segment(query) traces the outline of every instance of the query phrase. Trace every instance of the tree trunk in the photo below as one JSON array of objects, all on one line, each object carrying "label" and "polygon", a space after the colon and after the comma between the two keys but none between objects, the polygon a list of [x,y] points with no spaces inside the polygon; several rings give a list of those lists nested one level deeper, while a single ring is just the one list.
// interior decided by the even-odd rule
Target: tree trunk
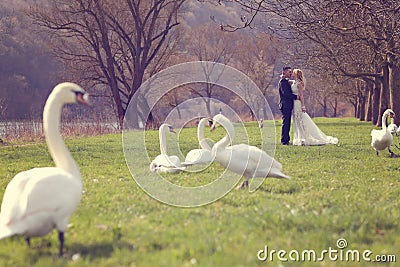
[{"label": "tree trunk", "polygon": [[334,103],[334,108],[333,106],[334,113],[333,117],[337,117],[338,102],[338,100],[339,99],[335,98]]},{"label": "tree trunk", "polygon": [[[127,111],[125,115],[125,123],[130,125],[124,125],[124,128],[127,129],[139,129],[138,112],[138,101],[137,96],[133,96],[135,97],[132,97],[129,105],[129,109],[127,109]],[[145,123],[147,123],[144,120],[143,125],[144,123],[144,127],[146,127]]]},{"label": "tree trunk", "polygon": [[358,110],[358,101],[354,101],[354,103],[352,100],[351,104],[353,105],[354,111],[354,117],[357,118]]},{"label": "tree trunk", "polygon": [[358,111],[358,119],[359,117],[360,121],[364,121],[365,120],[365,116],[366,112],[365,113],[366,102],[366,98],[362,93],[360,89],[359,93],[359,97],[358,106],[359,106]]},{"label": "tree trunk", "polygon": [[210,98],[207,98],[205,99],[206,109],[208,117],[213,117],[211,110],[211,102]]},{"label": "tree trunk", "polygon": [[377,125],[379,118],[379,109],[380,101],[381,89],[382,85],[381,83],[381,79],[377,78],[374,79],[373,89],[373,93],[372,110],[372,123],[373,125]]},{"label": "tree trunk", "polygon": [[400,122],[399,115],[400,117],[400,105],[399,107],[400,99],[400,63],[397,59],[392,59],[391,65],[389,70],[389,83],[390,101],[390,105],[391,109],[395,112],[396,116],[395,117],[395,123],[398,125]]},{"label": "tree trunk", "polygon": [[328,113],[327,110],[328,112],[327,103],[327,97],[324,97],[323,102],[323,106],[322,104],[323,108],[323,115],[324,117],[328,117]]},{"label": "tree trunk", "polygon": [[380,127],[382,125],[382,121],[381,117],[385,110],[388,108],[389,104],[389,65],[390,64],[386,63],[383,66],[382,73],[383,73],[381,90],[380,95],[380,100],[379,109],[378,120],[376,126]]},{"label": "tree trunk", "polygon": [[366,85],[368,93],[366,106],[365,117],[365,121],[372,121],[373,100],[374,91],[373,88],[374,88],[372,82],[369,80],[367,80],[366,83]]},{"label": "tree trunk", "polygon": [[118,126],[121,131],[123,126],[123,122],[125,111],[122,106],[121,99],[119,93],[118,82],[116,78],[115,73],[114,62],[109,40],[109,35],[108,37],[109,31],[107,25],[105,21],[103,9],[99,1],[95,1],[96,9],[98,10],[99,16],[98,25],[100,30],[101,38],[101,42],[106,58],[106,66],[103,66],[103,72],[105,77],[107,77],[108,84],[111,88],[112,94],[117,110],[118,122]]}]

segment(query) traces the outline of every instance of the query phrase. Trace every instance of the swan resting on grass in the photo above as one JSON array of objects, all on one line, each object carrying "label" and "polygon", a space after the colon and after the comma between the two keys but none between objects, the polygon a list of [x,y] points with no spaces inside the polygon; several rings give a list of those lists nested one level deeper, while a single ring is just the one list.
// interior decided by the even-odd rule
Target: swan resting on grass
[{"label": "swan resting on grass", "polygon": [[387,127],[387,119],[389,115],[392,119],[395,115],[395,113],[390,109],[388,109],[383,113],[382,118],[382,129],[380,130],[373,129],[371,132],[371,145],[374,149],[376,151],[376,155],[379,155],[379,151],[383,150],[387,148],[389,152],[391,157],[397,157],[397,156],[390,148],[391,145],[393,141],[393,137]]},{"label": "swan resting on grass", "polygon": [[210,163],[214,160],[213,159],[211,152],[211,148],[206,141],[205,137],[204,136],[204,131],[205,125],[209,123],[209,122],[208,118],[202,118],[199,122],[197,129],[197,133],[198,141],[200,145],[201,149],[194,149],[188,152],[187,156],[185,158],[185,162],[182,163],[183,166],[188,165],[186,166],[197,164],[205,164]]},{"label": "swan resting on grass", "polygon": [[56,227],[60,244],[59,249],[59,255],[63,254],[64,240],[64,233],[67,227],[70,216],[74,212],[81,200],[82,188],[81,174],[76,163],[67,148],[59,132],[59,125],[63,104],[78,103],[89,105],[88,96],[82,88],[75,84],[66,82],[56,86],[49,96],[44,107],[43,118],[44,135],[51,155],[55,163],[56,167],[35,168],[30,170],[18,173],[10,182],[6,188],[1,206],[0,221],[0,239],[15,235],[24,235],[29,246],[31,237],[44,236]]},{"label": "swan resting on grass", "polygon": [[237,189],[248,187],[248,182],[249,178],[261,177],[263,178],[268,177],[283,178],[290,179],[290,177],[282,173],[282,165],[264,151],[257,147],[244,144],[240,144],[229,146],[232,142],[234,138],[234,128],[230,120],[221,114],[218,114],[213,117],[213,122],[211,126],[211,131],[213,131],[218,124],[223,126],[227,132],[227,135],[215,144],[212,149],[212,154],[215,155],[215,160],[221,164],[224,167],[229,170],[244,176],[244,181]]},{"label": "swan resting on grass", "polygon": [[170,156],[167,154],[166,137],[166,132],[168,131],[174,133],[175,132],[172,126],[168,124],[162,124],[159,128],[159,132],[160,150],[161,154],[159,155],[151,162],[149,167],[152,172],[171,173],[178,173],[185,168],[181,168],[181,164],[180,159],[176,156]]}]

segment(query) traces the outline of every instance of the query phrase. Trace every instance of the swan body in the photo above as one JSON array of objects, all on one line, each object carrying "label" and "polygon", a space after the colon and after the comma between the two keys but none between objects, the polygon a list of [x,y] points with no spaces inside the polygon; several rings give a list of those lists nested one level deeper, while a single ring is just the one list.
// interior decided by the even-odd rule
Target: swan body
[{"label": "swan body", "polygon": [[181,169],[181,164],[180,159],[176,156],[170,156],[167,154],[166,141],[166,133],[167,131],[175,133],[173,128],[171,125],[167,124],[162,124],[159,129],[160,150],[161,154],[156,157],[150,164],[150,170],[153,172],[174,173],[178,173],[184,169],[182,167]]},{"label": "swan body", "polygon": [[188,152],[187,157],[186,155],[185,160],[182,164],[184,165],[205,164],[210,163],[214,160],[213,159],[211,152],[211,148],[206,141],[204,137],[204,129],[205,125],[209,122],[207,118],[202,118],[199,122],[197,129],[197,133],[198,141],[200,145],[201,149],[194,149]]},{"label": "swan body", "polygon": [[227,130],[227,135],[215,144],[212,149],[212,152],[215,156],[215,160],[219,162],[224,167],[229,170],[244,176],[244,182],[238,187],[241,188],[247,187],[249,178],[262,177],[270,177],[291,179],[290,177],[282,173],[282,165],[264,151],[257,147],[244,144],[239,144],[231,146],[228,146],[232,141],[234,137],[234,129],[232,123],[226,117],[219,113],[218,115],[214,116],[211,130],[214,130],[217,124],[221,125]]},{"label": "swan body", "polygon": [[387,148],[390,153],[391,157],[392,157],[396,156],[390,148],[391,145],[393,141],[393,137],[387,126],[387,117],[390,116],[391,118],[395,116],[395,113],[390,109],[388,109],[383,113],[382,118],[382,129],[380,130],[373,129],[371,132],[371,145],[374,149],[376,151],[376,155],[378,155],[379,151],[383,150]]},{"label": "swan body", "polygon": [[61,83],[55,87],[49,96],[44,109],[43,116],[44,132],[47,144],[51,155],[57,167],[34,168],[30,170],[18,173],[10,182],[6,188],[1,206],[0,221],[0,239],[14,235],[24,235],[29,246],[31,237],[43,236],[49,233],[55,228],[58,230],[60,243],[59,254],[62,255],[64,243],[64,234],[70,217],[81,201],[82,187],[81,176],[78,167],[72,157],[64,143],[59,132],[59,123],[63,105],[69,103],[77,103],[88,104],[87,99],[87,95],[83,89],[77,85],[72,83]]}]

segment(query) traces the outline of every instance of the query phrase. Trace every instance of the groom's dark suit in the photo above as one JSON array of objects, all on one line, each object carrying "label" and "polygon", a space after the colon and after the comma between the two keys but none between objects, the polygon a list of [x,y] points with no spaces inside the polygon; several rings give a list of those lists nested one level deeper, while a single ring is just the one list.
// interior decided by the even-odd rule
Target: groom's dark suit
[{"label": "groom's dark suit", "polygon": [[290,130],[291,118],[294,102],[297,98],[297,95],[293,94],[290,83],[289,82],[286,78],[281,78],[281,79],[278,86],[280,98],[279,107],[281,111],[283,119],[282,128],[281,144],[288,144],[290,140],[290,136],[289,134]]}]

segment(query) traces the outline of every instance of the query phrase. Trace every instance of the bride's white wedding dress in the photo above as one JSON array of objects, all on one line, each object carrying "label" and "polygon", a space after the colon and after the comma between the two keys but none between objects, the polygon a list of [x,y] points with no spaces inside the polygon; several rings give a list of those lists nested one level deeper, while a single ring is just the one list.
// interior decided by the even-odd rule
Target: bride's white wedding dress
[{"label": "bride's white wedding dress", "polygon": [[[301,100],[294,100],[293,115],[293,145],[315,145],[336,144],[338,143],[338,139],[334,137],[325,135],[318,127],[307,113],[302,111],[301,104]],[[298,83],[295,81],[292,85],[293,94],[298,94]]]}]

